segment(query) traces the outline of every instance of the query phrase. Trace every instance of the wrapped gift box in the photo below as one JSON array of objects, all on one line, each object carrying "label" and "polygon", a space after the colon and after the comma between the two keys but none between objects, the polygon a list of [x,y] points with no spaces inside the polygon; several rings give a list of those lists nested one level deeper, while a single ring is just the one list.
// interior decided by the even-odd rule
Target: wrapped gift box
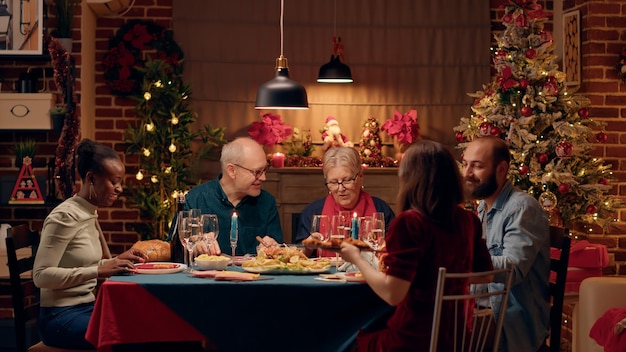
[{"label": "wrapped gift box", "polygon": [[[602,276],[602,268],[606,267],[609,263],[607,247],[604,245],[591,243],[587,240],[572,242],[570,249],[570,255],[568,263],[568,269],[565,292],[577,292],[581,283],[585,278],[597,276]],[[560,250],[552,247],[550,255],[553,258],[558,258],[560,254]],[[555,282],[555,273],[551,273],[550,281]]]}]

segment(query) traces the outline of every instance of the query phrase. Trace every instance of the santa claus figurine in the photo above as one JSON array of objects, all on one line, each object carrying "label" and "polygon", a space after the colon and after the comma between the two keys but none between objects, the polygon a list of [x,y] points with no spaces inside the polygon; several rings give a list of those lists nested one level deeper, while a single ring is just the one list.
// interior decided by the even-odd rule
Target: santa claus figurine
[{"label": "santa claus figurine", "polygon": [[322,137],[324,143],[323,146],[323,150],[325,151],[332,147],[344,146],[347,147],[353,147],[353,145],[341,131],[338,121],[334,117],[331,116],[327,117],[325,126],[323,130]]}]

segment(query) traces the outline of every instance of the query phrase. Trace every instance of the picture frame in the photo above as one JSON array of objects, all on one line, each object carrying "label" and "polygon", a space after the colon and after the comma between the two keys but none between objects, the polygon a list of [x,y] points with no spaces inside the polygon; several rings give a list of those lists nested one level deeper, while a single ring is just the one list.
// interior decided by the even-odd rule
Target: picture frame
[{"label": "picture frame", "polygon": [[17,57],[40,56],[44,55],[44,40],[43,36],[44,30],[43,14],[45,10],[44,5],[44,0],[4,0],[3,4],[0,4],[0,46],[0,57]]},{"label": "picture frame", "polygon": [[567,86],[581,85],[581,61],[580,14],[579,10],[563,13],[563,70],[566,76],[564,84]]}]

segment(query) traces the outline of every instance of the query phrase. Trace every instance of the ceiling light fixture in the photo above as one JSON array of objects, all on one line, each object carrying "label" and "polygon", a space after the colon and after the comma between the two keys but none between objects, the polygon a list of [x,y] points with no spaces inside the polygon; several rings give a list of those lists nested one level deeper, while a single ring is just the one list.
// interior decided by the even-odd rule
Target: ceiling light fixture
[{"label": "ceiling light fixture", "polygon": [[262,84],[257,91],[255,109],[308,109],[308,101],[305,88],[297,82],[290,79],[287,60],[283,55],[283,36],[284,0],[281,0],[280,27],[280,57],[276,59],[276,71],[275,78]]},{"label": "ceiling light fixture", "polygon": [[350,67],[341,61],[343,57],[343,43],[341,43],[341,37],[337,36],[336,23],[336,0],[334,2],[334,25],[333,48],[333,54],[332,54],[329,62],[321,66],[318,75],[317,82],[324,83],[352,83],[353,79],[351,73]]}]

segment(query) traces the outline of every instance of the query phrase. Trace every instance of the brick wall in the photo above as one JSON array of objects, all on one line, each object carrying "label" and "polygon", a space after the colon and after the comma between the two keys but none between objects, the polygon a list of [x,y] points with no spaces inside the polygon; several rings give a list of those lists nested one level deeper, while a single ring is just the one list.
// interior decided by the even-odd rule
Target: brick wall
[{"label": "brick wall", "polygon": [[[626,195],[626,143],[626,123],[620,119],[626,117],[626,84],[619,80],[615,67],[621,48],[626,46],[626,0],[620,0],[564,0],[564,11],[576,9],[581,10],[583,81],[580,91],[591,99],[591,117],[607,123],[606,132],[610,138],[605,144],[599,145],[594,153],[613,165],[614,175],[618,180],[614,193]],[[171,28],[172,0],[137,0],[131,10],[121,18],[99,18],[96,25],[96,56],[95,139],[110,145],[123,156],[129,179],[137,172],[136,161],[124,156],[123,133],[129,123],[136,123],[134,116],[134,101],[113,96],[104,85],[100,61],[108,48],[108,41],[125,21],[135,18],[147,18],[156,20],[165,27]],[[138,237],[131,231],[131,224],[137,220],[137,211],[126,207],[121,201],[113,207],[99,210],[100,221],[113,253],[119,253],[128,248]],[[605,271],[605,275],[626,275],[626,227],[620,226],[604,235],[589,234],[590,241],[607,244],[615,261]],[[18,223],[30,222],[32,228],[39,229],[49,209],[45,207],[29,208],[0,206],[0,222]],[[35,175],[47,176],[46,164],[53,158],[59,132],[27,133],[39,140],[39,149],[34,164]],[[17,175],[18,170],[14,166],[14,158],[10,150],[11,146],[27,134],[10,131],[0,131],[0,175]],[[11,85],[21,73],[31,66],[50,67],[48,61],[35,60],[31,61],[0,61],[0,69],[6,79],[1,90],[8,91],[13,89]],[[74,56],[77,66],[77,95],[81,92],[80,67],[81,32],[77,29],[73,32],[74,46]],[[502,0],[490,0],[493,32],[501,30]],[[549,11],[553,10],[553,1],[545,1],[543,6]],[[620,220],[626,218],[626,209],[617,214]],[[571,331],[566,328],[564,335],[571,339]],[[568,318],[565,326],[571,328],[571,323]],[[552,23],[548,23],[547,29],[552,30]],[[51,77],[51,71],[48,67],[47,77]],[[564,310],[569,313],[569,306]]]}]

